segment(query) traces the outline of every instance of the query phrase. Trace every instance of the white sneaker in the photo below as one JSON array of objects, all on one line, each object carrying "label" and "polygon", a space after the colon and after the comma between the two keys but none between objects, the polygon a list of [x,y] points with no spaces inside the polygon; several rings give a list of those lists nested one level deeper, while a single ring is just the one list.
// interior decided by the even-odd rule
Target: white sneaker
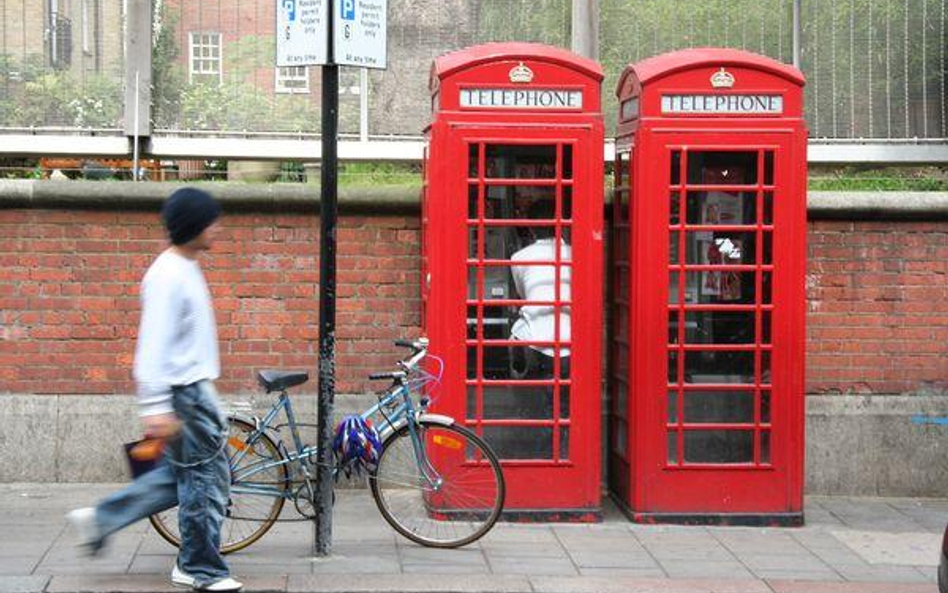
[{"label": "white sneaker", "polygon": [[240,591],[244,587],[242,583],[232,578],[228,577],[210,584],[195,588],[196,591],[222,593],[230,593]]},{"label": "white sneaker", "polygon": [[173,585],[188,588],[193,588],[195,583],[195,578],[186,573],[179,568],[176,561],[171,574],[171,580]]},{"label": "white sneaker", "polygon": [[102,540],[96,520],[96,512],[94,508],[90,507],[86,507],[73,510],[66,514],[66,519],[78,533],[81,546],[85,547],[91,555],[97,554],[102,545]]}]

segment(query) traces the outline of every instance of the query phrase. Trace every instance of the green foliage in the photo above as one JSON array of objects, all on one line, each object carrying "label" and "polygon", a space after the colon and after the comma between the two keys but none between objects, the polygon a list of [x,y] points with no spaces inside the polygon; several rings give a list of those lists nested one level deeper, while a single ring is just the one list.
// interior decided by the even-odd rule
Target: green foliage
[{"label": "green foliage", "polygon": [[948,191],[948,167],[873,168],[863,167],[811,167],[808,177],[808,189],[820,191]]},{"label": "green foliage", "polygon": [[339,174],[339,184],[346,186],[408,185],[407,186],[420,184],[421,180],[420,166],[411,164],[359,162],[348,162],[340,165]]}]

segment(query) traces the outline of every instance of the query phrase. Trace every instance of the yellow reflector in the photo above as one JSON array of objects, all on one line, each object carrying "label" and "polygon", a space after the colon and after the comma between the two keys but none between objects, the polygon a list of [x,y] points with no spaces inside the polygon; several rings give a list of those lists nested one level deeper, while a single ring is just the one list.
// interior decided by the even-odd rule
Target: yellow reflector
[{"label": "yellow reflector", "polygon": [[433,435],[432,438],[433,443],[442,446],[452,449],[456,450],[461,449],[462,445],[460,441],[454,438],[448,436],[442,435]]}]

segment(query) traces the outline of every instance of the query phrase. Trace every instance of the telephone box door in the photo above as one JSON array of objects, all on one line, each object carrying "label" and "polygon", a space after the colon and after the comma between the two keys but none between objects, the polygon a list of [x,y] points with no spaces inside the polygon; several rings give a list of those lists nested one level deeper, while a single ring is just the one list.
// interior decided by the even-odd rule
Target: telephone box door
[{"label": "telephone box door", "polygon": [[706,512],[800,510],[792,483],[800,478],[799,458],[792,453],[802,440],[802,387],[796,384],[787,353],[797,350],[786,342],[799,333],[791,327],[798,317],[794,302],[803,302],[797,280],[799,244],[803,237],[800,205],[792,203],[796,159],[790,134],[704,134],[699,131],[682,134],[657,132],[646,136],[654,154],[659,155],[660,172],[646,180],[646,203],[637,211],[652,218],[644,227],[662,234],[643,241],[656,257],[655,277],[667,290],[650,292],[657,301],[642,303],[666,319],[646,338],[653,346],[638,376],[648,384],[645,406],[646,453],[641,492],[648,512]]},{"label": "telephone box door", "polygon": [[582,198],[592,183],[602,183],[596,159],[578,157],[601,152],[601,145],[592,146],[589,128],[547,126],[543,129],[489,128],[456,123],[446,147],[450,183],[446,184],[445,229],[458,229],[441,244],[451,251],[445,274],[448,307],[443,311],[444,342],[464,347],[446,349],[446,392],[466,395],[439,403],[438,409],[459,419],[486,439],[502,461],[507,485],[506,510],[512,512],[542,509],[548,518],[551,509],[578,509],[599,507],[599,384],[594,384],[599,360],[599,301],[601,278],[601,204],[585,205]]}]

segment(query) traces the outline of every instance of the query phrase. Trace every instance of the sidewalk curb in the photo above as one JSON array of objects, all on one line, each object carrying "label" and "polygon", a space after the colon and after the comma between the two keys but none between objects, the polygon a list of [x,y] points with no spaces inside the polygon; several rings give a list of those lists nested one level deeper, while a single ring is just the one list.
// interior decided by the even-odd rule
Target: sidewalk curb
[{"label": "sidewalk curb", "polygon": [[[244,593],[434,593],[748,593],[936,593],[934,583],[846,582],[775,580],[626,578],[533,576],[501,575],[496,576],[474,575],[343,575],[294,575],[245,578]],[[82,576],[65,575],[61,576],[0,576],[0,589],[5,593],[170,593],[183,591],[172,586],[165,575],[94,575]]]}]

